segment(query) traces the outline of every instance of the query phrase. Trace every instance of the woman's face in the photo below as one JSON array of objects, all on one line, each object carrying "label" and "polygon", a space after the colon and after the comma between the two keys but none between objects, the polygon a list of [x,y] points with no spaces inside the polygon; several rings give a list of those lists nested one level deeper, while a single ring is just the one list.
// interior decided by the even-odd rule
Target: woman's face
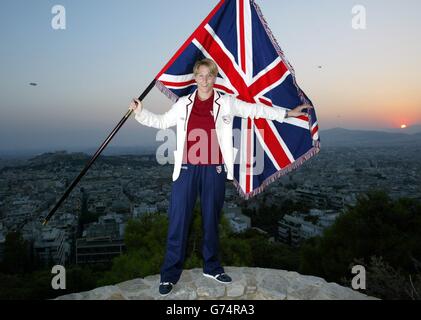
[{"label": "woman's face", "polygon": [[197,84],[198,88],[199,91],[203,93],[208,93],[212,90],[216,80],[216,77],[211,74],[209,68],[206,66],[201,65],[203,66],[200,66],[195,77],[195,80]]}]

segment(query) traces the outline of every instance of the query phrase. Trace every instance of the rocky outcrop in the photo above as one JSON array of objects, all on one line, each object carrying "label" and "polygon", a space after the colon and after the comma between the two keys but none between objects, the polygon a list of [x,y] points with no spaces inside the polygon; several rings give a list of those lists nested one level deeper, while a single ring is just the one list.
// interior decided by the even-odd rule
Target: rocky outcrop
[{"label": "rocky outcrop", "polygon": [[159,275],[149,276],[128,281],[111,286],[101,287],[90,291],[61,296],[56,299],[61,300],[154,300],[158,299],[189,300],[203,300],[207,299],[226,300],[241,299],[256,300],[368,300],[377,299],[334,283],[328,283],[322,278],[311,276],[305,276],[298,273],[281,270],[239,267],[226,267],[225,271],[233,278],[233,282],[227,285],[221,284],[212,279],[204,277],[201,269],[184,270],[179,282],[175,286],[172,293],[165,297],[161,297],[158,292]]}]

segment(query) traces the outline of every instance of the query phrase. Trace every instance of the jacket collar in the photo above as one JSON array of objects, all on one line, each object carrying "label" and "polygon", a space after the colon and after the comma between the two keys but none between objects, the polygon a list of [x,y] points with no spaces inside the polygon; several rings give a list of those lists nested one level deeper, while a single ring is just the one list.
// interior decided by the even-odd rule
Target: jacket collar
[{"label": "jacket collar", "polygon": [[[213,88],[214,94],[213,113],[214,119],[216,123],[217,118],[218,118],[221,105],[218,101],[219,101],[221,97],[221,93]],[[197,88],[195,91],[188,96],[188,102],[186,106],[187,110],[187,121],[190,116],[191,111],[198,91]]]}]

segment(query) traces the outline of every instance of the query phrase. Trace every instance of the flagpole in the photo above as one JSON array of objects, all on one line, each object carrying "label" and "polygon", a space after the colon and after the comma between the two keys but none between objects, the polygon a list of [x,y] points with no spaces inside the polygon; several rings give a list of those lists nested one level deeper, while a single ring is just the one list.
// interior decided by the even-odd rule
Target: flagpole
[{"label": "flagpole", "polygon": [[[68,188],[54,207],[45,218],[42,224],[45,226],[60,206],[69,195],[74,188],[89,169],[102,152],[120,129],[133,112],[133,110],[129,109],[117,125],[108,136],[101,145],[80,173]],[[155,78],[138,98],[141,102],[154,87],[156,81]]]}]

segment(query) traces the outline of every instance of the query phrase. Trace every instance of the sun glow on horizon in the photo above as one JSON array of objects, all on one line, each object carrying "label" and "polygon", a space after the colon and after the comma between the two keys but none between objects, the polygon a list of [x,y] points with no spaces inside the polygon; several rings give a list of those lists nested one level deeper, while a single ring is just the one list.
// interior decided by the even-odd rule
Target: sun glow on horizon
[{"label": "sun glow on horizon", "polygon": [[402,124],[401,127],[401,129],[403,129],[407,128],[407,125],[406,124]]}]

